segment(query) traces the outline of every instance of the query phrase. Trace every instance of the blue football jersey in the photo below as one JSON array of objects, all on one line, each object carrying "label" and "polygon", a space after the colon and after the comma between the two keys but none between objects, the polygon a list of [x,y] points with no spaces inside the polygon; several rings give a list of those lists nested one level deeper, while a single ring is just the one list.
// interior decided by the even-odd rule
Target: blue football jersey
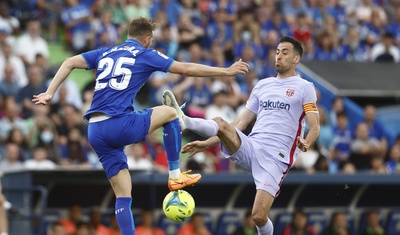
[{"label": "blue football jersey", "polygon": [[110,116],[120,116],[128,114],[134,111],[133,101],[141,87],[146,83],[152,73],[156,71],[160,71],[167,72],[174,61],[174,60],[157,51],[158,50],[144,48],[140,43],[132,39],[128,39],[123,44],[113,47],[107,48],[103,48],[86,52],[81,54],[88,64],[87,70],[96,69],[96,82],[94,94],[91,106],[84,116],[85,121],[89,119],[91,113],[97,112],[101,112]]}]

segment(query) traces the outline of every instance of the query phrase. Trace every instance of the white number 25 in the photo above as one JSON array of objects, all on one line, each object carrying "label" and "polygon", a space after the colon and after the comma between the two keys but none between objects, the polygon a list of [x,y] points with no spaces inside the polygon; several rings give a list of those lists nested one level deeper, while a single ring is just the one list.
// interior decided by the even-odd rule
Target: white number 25
[{"label": "white number 25", "polygon": [[[114,60],[108,57],[100,60],[98,64],[98,70],[103,70],[99,75],[96,80],[95,90],[100,90],[104,88],[109,84],[112,89],[119,90],[123,90],[127,88],[129,84],[130,78],[131,80],[132,71],[127,67],[131,66],[135,64],[135,58],[122,57],[118,58],[114,67]],[[112,77],[108,83],[100,81],[109,75],[112,73]],[[120,81],[117,81],[116,77],[123,75]]]}]

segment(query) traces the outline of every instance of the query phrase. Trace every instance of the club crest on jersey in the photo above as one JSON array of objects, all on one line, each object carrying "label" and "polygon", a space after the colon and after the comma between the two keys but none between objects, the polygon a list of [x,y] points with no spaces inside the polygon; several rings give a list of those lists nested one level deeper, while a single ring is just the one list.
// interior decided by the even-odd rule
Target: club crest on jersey
[{"label": "club crest on jersey", "polygon": [[286,95],[286,96],[290,97],[294,95],[295,90],[290,88],[288,90],[287,88]]}]

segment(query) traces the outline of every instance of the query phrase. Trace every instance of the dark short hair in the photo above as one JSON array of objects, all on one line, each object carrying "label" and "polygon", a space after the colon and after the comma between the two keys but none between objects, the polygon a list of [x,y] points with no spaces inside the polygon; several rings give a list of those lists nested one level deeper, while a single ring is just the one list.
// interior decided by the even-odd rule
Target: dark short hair
[{"label": "dark short hair", "polygon": [[292,37],[288,36],[285,36],[281,37],[279,42],[281,43],[285,42],[289,42],[289,43],[293,44],[295,52],[302,57],[303,53],[303,49],[301,43],[296,39]]},{"label": "dark short hair", "polygon": [[156,25],[151,19],[143,17],[139,17],[131,21],[128,31],[128,36],[136,38],[139,38],[147,36],[152,35],[152,34],[156,27]]}]

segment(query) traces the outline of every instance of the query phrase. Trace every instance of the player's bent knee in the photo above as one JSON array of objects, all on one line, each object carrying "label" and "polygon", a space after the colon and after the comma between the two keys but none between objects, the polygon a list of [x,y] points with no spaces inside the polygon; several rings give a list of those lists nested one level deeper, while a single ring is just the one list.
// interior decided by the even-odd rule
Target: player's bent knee
[{"label": "player's bent knee", "polygon": [[165,108],[165,112],[164,110],[163,115],[164,116],[167,122],[169,122],[177,118],[178,117],[177,114],[176,110],[174,108],[166,106],[164,107],[163,105],[163,108]]},{"label": "player's bent knee", "polygon": [[221,133],[227,132],[231,128],[230,124],[220,117],[217,117],[213,119],[216,123],[217,122],[219,128],[219,132],[223,132]]},{"label": "player's bent knee", "polygon": [[253,220],[255,224],[259,227],[261,227],[265,225],[268,221],[268,217],[264,217],[260,215],[262,214],[253,214]]}]

